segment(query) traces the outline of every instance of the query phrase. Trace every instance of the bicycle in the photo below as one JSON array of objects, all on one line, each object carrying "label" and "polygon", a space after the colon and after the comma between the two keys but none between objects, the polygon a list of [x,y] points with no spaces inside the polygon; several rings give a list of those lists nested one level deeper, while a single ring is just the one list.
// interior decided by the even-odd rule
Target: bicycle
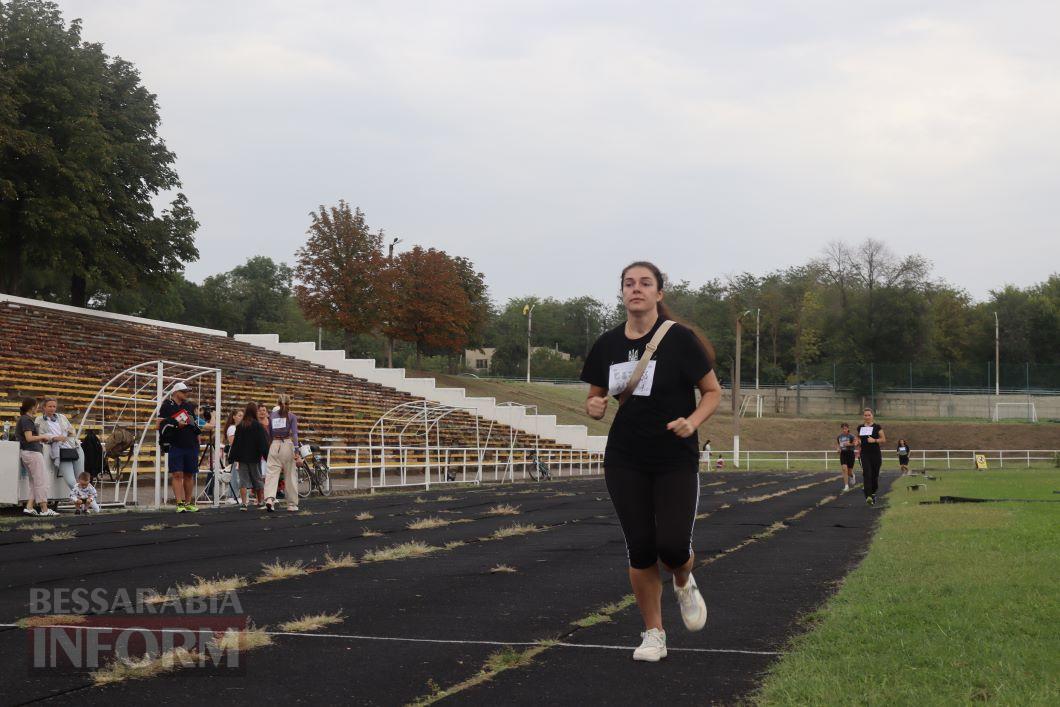
[{"label": "bicycle", "polygon": [[315,445],[302,445],[299,450],[303,461],[297,466],[298,478],[298,497],[307,498],[315,487],[323,497],[329,496],[331,492],[330,470],[325,460],[316,456],[320,448]]},{"label": "bicycle", "polygon": [[537,481],[548,481],[552,480],[551,474],[548,465],[543,462],[535,456],[531,456],[529,466],[527,470],[532,480]]}]

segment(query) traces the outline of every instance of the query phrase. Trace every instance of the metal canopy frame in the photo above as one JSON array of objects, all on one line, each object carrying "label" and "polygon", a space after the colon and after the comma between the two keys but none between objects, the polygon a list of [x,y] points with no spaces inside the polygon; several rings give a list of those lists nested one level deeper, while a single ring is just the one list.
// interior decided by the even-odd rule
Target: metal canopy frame
[{"label": "metal canopy frame", "polygon": [[[100,422],[102,434],[101,442],[105,443],[109,433],[122,423],[128,426],[130,405],[135,442],[132,451],[132,467],[122,502],[128,505],[130,489],[137,500],[140,451],[149,432],[155,430],[154,478],[154,507],[161,507],[168,499],[168,486],[162,477],[161,450],[157,420],[161,405],[174,385],[180,381],[190,386],[197,382],[200,394],[197,402],[202,403],[202,384],[212,376],[214,385],[214,452],[221,449],[221,425],[218,420],[221,413],[221,369],[164,360],[153,360],[130,367],[116,375],[101,387],[85,410],[77,427],[77,435],[79,439],[83,427],[95,411]],[[108,428],[107,401],[118,401],[120,405]],[[118,502],[121,495],[121,478],[119,474],[115,483],[114,501]],[[219,483],[215,477],[213,505],[218,507],[220,498]],[[139,415],[141,404],[151,406],[152,412],[141,421]]]},{"label": "metal canopy frame", "polygon": [[[534,444],[535,458],[540,455],[540,441],[538,415],[538,406],[519,403],[511,401],[497,403],[497,407],[514,408],[518,407],[526,410],[527,415],[532,408],[535,422]],[[514,483],[514,459],[515,441],[518,433],[510,418],[508,422],[509,434],[509,445],[508,462],[500,479],[502,483],[507,477]],[[488,448],[495,422],[491,419],[487,434],[485,446]],[[524,478],[525,476],[525,462],[524,464]]]},{"label": "metal canopy frame", "polygon": [[[424,487],[429,490],[431,484],[432,454],[440,474],[439,483],[445,482],[448,469],[448,455],[443,459],[441,436],[442,423],[452,414],[460,412],[470,413],[475,423],[475,450],[477,470],[471,483],[481,483],[485,448],[481,442],[479,418],[473,407],[459,406],[423,400],[401,403],[391,408],[378,418],[369,431],[369,452],[370,458],[377,450],[379,454],[380,477],[377,485],[375,474],[371,475],[371,488],[386,486],[387,450],[396,451],[400,476],[399,486],[421,485],[408,483],[409,451],[423,451]],[[388,434],[388,424],[391,428]]]}]

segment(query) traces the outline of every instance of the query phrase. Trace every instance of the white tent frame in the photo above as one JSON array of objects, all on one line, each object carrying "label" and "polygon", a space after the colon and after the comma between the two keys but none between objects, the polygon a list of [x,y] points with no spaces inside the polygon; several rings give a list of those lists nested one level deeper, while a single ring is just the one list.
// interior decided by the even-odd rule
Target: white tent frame
[{"label": "white tent frame", "polygon": [[[509,478],[514,484],[514,460],[515,440],[518,435],[518,431],[509,419],[508,425],[509,431],[509,446],[508,461],[500,478],[501,483]],[[535,458],[540,456],[540,437],[537,433],[538,427],[538,405],[528,405],[511,401],[496,403],[498,408],[523,408],[528,412],[533,409],[535,426],[534,441]],[[488,448],[495,422],[491,419],[487,434],[485,445]],[[524,459],[524,479],[525,475],[525,457]]]},{"label": "white tent frame", "polygon": [[[402,403],[389,409],[378,418],[369,432],[369,460],[378,450],[380,462],[380,474],[378,484],[374,473],[370,475],[372,489],[386,487],[386,466],[388,450],[396,451],[398,457],[400,480],[397,486],[423,485],[428,491],[430,487],[432,448],[438,469],[444,473],[448,471],[448,459],[443,457],[440,432],[442,422],[452,413],[463,412],[470,413],[475,422],[475,450],[477,469],[474,478],[463,481],[478,484],[482,482],[484,448],[481,442],[479,419],[474,408],[422,400]],[[410,451],[424,451],[424,480],[422,484],[408,482],[408,455]],[[422,444],[407,444],[405,435],[414,433],[419,437],[422,433]],[[395,446],[393,430],[388,438],[386,427],[387,423],[399,428]],[[434,439],[432,447],[432,431]]]},{"label": "white tent frame", "polygon": [[[221,389],[222,373],[220,368],[212,368],[164,360],[146,362],[127,368],[103,385],[86,408],[77,427],[77,437],[92,413],[98,409],[102,429],[101,442],[105,442],[108,433],[106,411],[107,400],[123,401],[110,427],[110,432],[118,425],[129,406],[133,404],[133,430],[139,432],[132,450],[133,464],[122,501],[128,506],[130,489],[134,503],[137,499],[140,452],[149,431],[155,431],[154,486],[153,508],[161,508],[168,500],[168,487],[163,478],[158,426],[158,412],[175,383],[182,382],[190,386],[194,382],[201,382],[212,375],[214,382],[214,451],[222,449],[220,416],[221,412]],[[136,413],[137,403],[153,404],[153,412],[141,423]],[[217,469],[211,469],[215,475],[214,482],[213,507],[218,507],[220,500],[220,483],[216,477]],[[115,482],[114,500],[119,502],[121,482],[120,475]]]}]

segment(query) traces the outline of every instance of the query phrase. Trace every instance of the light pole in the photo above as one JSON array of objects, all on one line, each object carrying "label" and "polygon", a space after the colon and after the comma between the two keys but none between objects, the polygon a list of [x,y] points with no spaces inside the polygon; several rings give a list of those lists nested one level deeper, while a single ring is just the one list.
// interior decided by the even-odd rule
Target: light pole
[{"label": "light pole", "polygon": [[528,305],[524,305],[523,312],[524,316],[527,316],[528,321],[527,328],[527,371],[526,382],[531,383],[531,374],[530,370],[531,358],[531,343],[532,321],[532,313],[537,304]]},{"label": "light pole", "polygon": [[759,369],[760,337],[760,307],[756,311],[756,351],[755,384],[756,394],[759,390]]},{"label": "light pole", "polygon": [[736,323],[735,360],[733,382],[733,427],[734,431],[733,452],[733,464],[738,469],[740,465],[740,415],[741,411],[740,400],[740,386],[741,368],[740,364],[741,354],[742,326],[742,318],[752,311],[746,310],[737,316]]},{"label": "light pole", "polygon": [[995,322],[995,394],[998,398],[1000,395],[1000,367],[999,344],[999,320],[997,312],[994,312]]},{"label": "light pole", "polygon": [[[393,368],[393,354],[394,342],[393,337],[387,337],[387,348],[388,368]],[[395,245],[401,242],[400,238],[396,237],[389,243],[388,252],[388,263],[392,263]]]}]

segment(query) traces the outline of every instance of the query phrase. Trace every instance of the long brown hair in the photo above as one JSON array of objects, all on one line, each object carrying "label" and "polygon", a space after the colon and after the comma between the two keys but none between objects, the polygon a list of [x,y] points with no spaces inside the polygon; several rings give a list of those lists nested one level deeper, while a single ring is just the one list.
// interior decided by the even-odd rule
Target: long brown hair
[{"label": "long brown hair", "polygon": [[257,421],[257,416],[258,406],[256,402],[251,401],[247,405],[244,411],[244,416],[240,423],[240,427],[247,428],[251,426]]},{"label": "long brown hair", "polygon": [[[659,318],[664,320],[669,319],[674,321],[691,330],[702,347],[710,362],[712,369],[715,365],[715,351],[711,342],[700,329],[674,314],[663,300],[656,304]],[[653,263],[648,261],[636,261],[626,266],[622,271],[620,278],[620,289],[627,273],[631,268],[642,267],[651,271],[656,281],[658,291],[663,292],[665,288],[665,277],[661,270]]]}]

